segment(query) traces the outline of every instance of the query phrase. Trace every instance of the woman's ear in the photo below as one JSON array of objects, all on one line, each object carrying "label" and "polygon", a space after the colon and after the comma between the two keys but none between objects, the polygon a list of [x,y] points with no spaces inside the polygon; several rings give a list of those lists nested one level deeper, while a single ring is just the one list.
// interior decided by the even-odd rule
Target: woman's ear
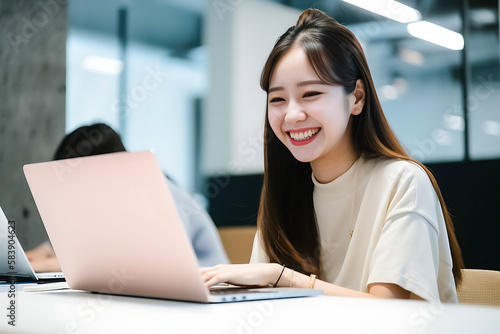
[{"label": "woman's ear", "polygon": [[363,81],[361,79],[357,79],[356,84],[356,86],[354,92],[352,93],[355,99],[354,104],[352,107],[351,114],[354,115],[358,115],[361,113],[364,106],[365,100],[365,89]]}]

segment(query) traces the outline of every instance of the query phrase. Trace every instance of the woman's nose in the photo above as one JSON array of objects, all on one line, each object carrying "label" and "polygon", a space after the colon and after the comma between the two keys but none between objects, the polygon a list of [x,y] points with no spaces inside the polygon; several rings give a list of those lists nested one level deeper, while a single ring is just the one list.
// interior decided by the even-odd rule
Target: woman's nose
[{"label": "woman's nose", "polygon": [[306,114],[300,105],[301,104],[294,103],[290,103],[287,109],[286,110],[285,121],[289,123],[294,123],[298,122],[303,121],[305,120],[307,116]]}]

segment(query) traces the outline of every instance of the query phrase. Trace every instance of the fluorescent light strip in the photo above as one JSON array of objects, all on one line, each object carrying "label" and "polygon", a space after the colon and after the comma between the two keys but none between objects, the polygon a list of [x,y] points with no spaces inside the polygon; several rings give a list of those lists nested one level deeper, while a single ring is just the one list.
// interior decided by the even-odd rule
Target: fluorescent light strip
[{"label": "fluorescent light strip", "polygon": [[464,46],[464,40],[462,35],[458,33],[445,28],[435,24],[425,21],[421,21],[419,22],[415,22],[408,24],[407,29],[409,33],[413,36],[427,41],[450,49],[455,50],[462,50]]},{"label": "fluorescent light strip", "polygon": [[420,12],[410,7],[396,1],[390,0],[343,0],[343,1],[364,9],[370,11],[374,13],[388,18],[402,23],[407,23],[421,20],[421,16]]},{"label": "fluorescent light strip", "polygon": [[104,57],[98,56],[87,56],[84,60],[82,65],[86,69],[115,75],[120,73],[123,67],[123,63],[119,60],[111,58]]}]

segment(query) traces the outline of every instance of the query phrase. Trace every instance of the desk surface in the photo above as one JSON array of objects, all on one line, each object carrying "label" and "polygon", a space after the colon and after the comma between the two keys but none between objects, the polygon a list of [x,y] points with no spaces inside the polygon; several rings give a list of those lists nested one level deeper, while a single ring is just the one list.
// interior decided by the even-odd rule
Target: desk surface
[{"label": "desk surface", "polygon": [[8,326],[5,308],[9,300],[6,292],[0,292],[0,298],[3,311],[0,322],[0,333],[155,333],[159,332],[180,333],[323,333],[395,333],[402,334],[425,333],[500,333],[500,308],[463,305],[434,305],[420,301],[361,299],[322,296],[290,299],[217,304],[202,304],[145,298],[96,294],[86,292],[65,290],[48,292],[18,292],[15,302],[16,310],[16,327]]}]

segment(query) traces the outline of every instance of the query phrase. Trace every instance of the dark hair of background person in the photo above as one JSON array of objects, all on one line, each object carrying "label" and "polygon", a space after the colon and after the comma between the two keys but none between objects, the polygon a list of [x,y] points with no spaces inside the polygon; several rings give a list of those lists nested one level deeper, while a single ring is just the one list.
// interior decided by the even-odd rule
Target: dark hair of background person
[{"label": "dark hair of background person", "polygon": [[101,123],[94,124],[80,127],[65,136],[59,145],[54,155],[54,160],[58,160],[79,157],[126,151],[124,146],[120,137],[112,128],[105,124]]},{"label": "dark hair of background person", "polygon": [[[379,101],[363,50],[357,39],[351,31],[320,10],[308,9],[301,14],[296,25],[289,28],[277,41],[266,62],[261,75],[261,88],[268,93],[271,76],[279,60],[294,46],[301,47],[319,78],[327,84],[343,86],[346,93],[350,94],[355,90],[357,80],[361,79],[365,87],[365,104],[360,115],[352,116],[351,132],[356,153],[367,158],[384,157],[402,159],[416,163],[426,171],[438,196],[446,224],[453,262],[453,272],[456,286],[461,282],[461,270],[464,266],[460,248],[455,235],[452,221],[434,176],[423,164],[410,158],[401,145],[385,117]],[[312,170],[310,164],[297,161],[286,147],[275,135],[269,123],[266,102],[264,162],[265,172],[257,223],[262,238],[263,246],[271,262],[283,263],[306,274],[315,273],[321,277],[319,232],[316,225],[312,194],[314,185],[311,179]]]},{"label": "dark hair of background person", "polygon": [[[96,155],[103,154],[121,152],[126,151],[122,141],[120,135],[114,131],[111,127],[103,123],[98,123],[79,127],[64,137],[56,150],[54,155],[53,160],[58,160]],[[174,184],[178,183],[168,175],[164,173],[165,177]]]}]

